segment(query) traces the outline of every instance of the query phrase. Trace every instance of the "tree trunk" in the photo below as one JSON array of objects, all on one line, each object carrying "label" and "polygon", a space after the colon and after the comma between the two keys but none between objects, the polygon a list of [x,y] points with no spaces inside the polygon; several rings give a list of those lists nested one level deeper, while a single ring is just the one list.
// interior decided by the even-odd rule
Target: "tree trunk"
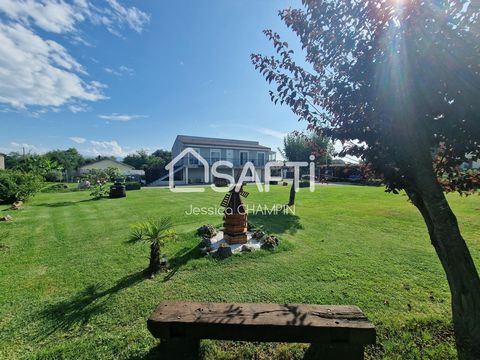
[{"label": "tree trunk", "polygon": [[295,204],[295,198],[296,194],[295,189],[295,180],[292,184],[290,191],[289,200],[288,206],[294,206]]},{"label": "tree trunk", "polygon": [[415,174],[414,187],[406,190],[412,202],[419,210],[422,215],[427,226],[430,238],[446,274],[451,293],[453,319],[457,350],[460,360],[467,360],[480,359],[480,279],[474,263],[466,244],[460,232],[456,218],[450,207],[433,171],[425,168]]},{"label": "tree trunk", "polygon": [[154,275],[160,268],[160,254],[159,247],[158,243],[155,242],[151,244],[150,249],[150,258],[149,271],[151,275]]}]

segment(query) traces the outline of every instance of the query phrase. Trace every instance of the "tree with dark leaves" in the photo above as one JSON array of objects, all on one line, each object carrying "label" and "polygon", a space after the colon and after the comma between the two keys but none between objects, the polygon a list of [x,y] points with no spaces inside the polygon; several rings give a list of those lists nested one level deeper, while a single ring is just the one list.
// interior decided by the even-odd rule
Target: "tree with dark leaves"
[{"label": "tree with dark leaves", "polygon": [[294,53],[277,33],[266,29],[265,34],[273,43],[277,56],[252,55],[252,62],[268,82],[276,84],[270,95],[273,102],[288,105],[299,118],[308,122],[309,129],[344,143],[342,154],[356,156],[364,160],[370,172],[383,179],[388,191],[396,193],[403,189],[424,218],[432,244],[444,269],[451,292],[453,320],[459,359],[480,359],[480,278],[467,246],[461,234],[456,218],[447,201],[445,193],[455,191],[468,196],[478,190],[480,179],[478,171],[464,169],[464,163],[480,158],[480,46],[479,1],[452,0],[302,0],[303,8],[280,10],[280,17],[299,38],[306,55],[307,66],[300,66],[294,59]]}]

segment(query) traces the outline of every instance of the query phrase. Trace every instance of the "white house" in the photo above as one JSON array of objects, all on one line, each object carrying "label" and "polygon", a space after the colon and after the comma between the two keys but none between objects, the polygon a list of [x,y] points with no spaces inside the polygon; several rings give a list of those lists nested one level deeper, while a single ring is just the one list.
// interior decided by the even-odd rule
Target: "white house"
[{"label": "white house", "polygon": [[92,163],[83,166],[78,169],[78,175],[86,174],[91,170],[106,170],[113,167],[118,169],[121,175],[125,176],[132,175],[145,176],[145,170],[137,170],[133,167],[127,164],[117,161],[109,159],[105,159]]},{"label": "white house", "polygon": [[[185,149],[191,148],[202,157],[203,162],[188,152],[183,158],[177,160],[174,165],[175,183],[190,184],[210,183],[216,181],[210,171],[209,178],[205,180],[205,165],[209,166],[218,161],[228,161],[233,164],[233,168],[222,167],[218,169],[219,172],[226,173],[235,177],[239,174],[247,162],[253,163],[256,169],[254,176],[258,176],[259,180],[264,182],[264,166],[269,161],[274,161],[276,157],[276,153],[272,151],[270,147],[261,145],[256,141],[239,140],[216,138],[192,136],[178,135],[172,147],[172,159],[176,159]],[[164,185],[168,183],[168,175],[167,175],[149,184],[152,185]]]}]

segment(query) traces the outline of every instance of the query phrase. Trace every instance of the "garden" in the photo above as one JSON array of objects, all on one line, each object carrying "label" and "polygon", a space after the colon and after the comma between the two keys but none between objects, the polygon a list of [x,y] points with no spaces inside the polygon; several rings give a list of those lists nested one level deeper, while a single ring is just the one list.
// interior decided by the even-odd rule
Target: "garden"
[{"label": "garden", "polygon": [[[302,188],[297,195],[295,213],[258,213],[249,215],[249,221],[280,240],[274,249],[239,253],[222,260],[205,252],[197,229],[204,224],[222,227],[222,217],[217,214],[186,215],[191,206],[218,206],[223,196],[207,188],[204,193],[173,193],[166,189],[150,188],[127,192],[127,198],[94,200],[89,190],[77,191],[41,192],[26,202],[21,210],[10,210],[8,204],[0,207],[2,215],[10,215],[12,220],[0,223],[0,359],[139,359],[160,358],[158,343],[147,330],[146,319],[161,300],[327,304],[353,304],[360,307],[377,328],[377,344],[366,348],[366,358],[405,359],[451,359],[456,357],[451,317],[450,294],[443,270],[428,237],[423,220],[406,196],[386,193],[382,187],[348,186],[318,186],[314,193]],[[204,340],[200,346],[203,359],[301,359],[306,348],[304,344],[248,343]],[[464,197],[449,193],[448,200],[458,217],[459,224],[477,265],[480,261],[480,225],[478,221],[480,202],[478,196]],[[148,242],[132,241],[133,228],[151,219],[157,220],[169,217],[173,236],[165,237],[159,252],[168,262],[152,278],[148,272],[150,251]],[[290,188],[279,185],[271,187],[270,193],[259,193],[255,186],[244,187],[250,194],[244,204],[273,206],[286,203]]]}]

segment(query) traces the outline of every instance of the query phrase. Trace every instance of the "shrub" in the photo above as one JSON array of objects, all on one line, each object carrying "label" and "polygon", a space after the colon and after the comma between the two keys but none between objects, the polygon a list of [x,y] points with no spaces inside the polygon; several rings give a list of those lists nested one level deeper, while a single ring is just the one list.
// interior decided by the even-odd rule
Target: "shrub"
[{"label": "shrub", "polygon": [[109,190],[106,182],[104,182],[98,181],[92,188],[92,190],[90,194],[94,199],[98,199],[97,200],[108,196],[109,192]]},{"label": "shrub", "polygon": [[51,170],[45,174],[45,180],[48,182],[61,182],[63,179],[63,175],[61,171],[57,170]]},{"label": "shrub", "polygon": [[135,181],[129,181],[125,183],[125,187],[127,191],[132,190],[140,190],[141,188],[141,184],[139,182]]},{"label": "shrub", "polygon": [[309,187],[310,185],[310,181],[307,181],[303,180],[299,182],[299,187],[302,188]]},{"label": "shrub", "polygon": [[43,184],[43,178],[39,175],[34,174],[17,170],[2,170],[0,173],[0,199],[9,203],[12,203],[16,201],[25,201],[36,194],[41,188]]},{"label": "shrub", "polygon": [[215,178],[214,183],[216,187],[227,187],[228,185],[228,183],[226,179],[220,178]]},{"label": "shrub", "polygon": [[55,184],[48,185],[41,189],[41,192],[44,193],[51,193],[64,192],[68,192],[72,190],[66,184],[62,183],[57,183]]}]

